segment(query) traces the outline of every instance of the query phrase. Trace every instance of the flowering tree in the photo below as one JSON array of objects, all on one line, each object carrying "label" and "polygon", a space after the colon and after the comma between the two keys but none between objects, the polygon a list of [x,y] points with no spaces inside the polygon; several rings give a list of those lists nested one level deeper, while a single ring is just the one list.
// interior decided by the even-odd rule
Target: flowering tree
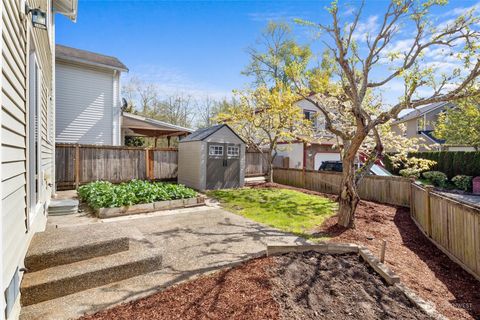
[{"label": "flowering tree", "polygon": [[247,90],[237,93],[239,103],[237,106],[227,109],[224,113],[220,113],[217,117],[217,121],[228,123],[246,141],[248,145],[256,147],[262,154],[268,164],[268,181],[272,182],[272,165],[277,153],[277,147],[279,142],[288,142],[300,140],[306,141],[313,135],[311,122],[305,119],[301,109],[294,104],[299,98],[298,94],[294,93],[289,87],[280,84],[270,90],[265,86],[260,86],[254,90]]},{"label": "flowering tree", "polygon": [[449,109],[444,113],[440,115],[435,127],[434,135],[441,139],[445,139],[447,144],[460,144],[473,146],[476,150],[480,150],[480,98],[471,98],[469,99],[465,99],[459,102],[456,108]]},{"label": "flowering tree", "polygon": [[[320,32],[330,58],[330,82],[322,70],[306,70],[301,66],[291,65],[289,71],[298,93],[317,107],[324,118],[325,129],[339,138],[343,146],[342,160],[343,164],[343,173],[339,198],[339,212],[338,225],[353,228],[355,210],[359,201],[357,186],[368,165],[357,171],[354,165],[357,154],[369,139],[373,143],[367,148],[369,164],[380,156],[384,148],[381,135],[382,127],[387,124],[406,108],[415,108],[432,103],[457,100],[479,94],[474,85],[480,74],[480,32],[478,28],[479,18],[472,9],[453,19],[439,23],[433,20],[431,9],[447,2],[442,0],[394,0],[389,3],[376,28],[366,31],[361,21],[363,4],[351,17],[342,14],[337,1],[333,2],[328,11],[331,18],[331,24],[320,24],[304,21],[298,21]],[[390,103],[385,102],[385,93],[394,84],[402,86],[402,93],[397,102]],[[440,63],[433,63],[429,59],[433,53],[449,58],[454,68],[447,68]],[[348,119],[347,123],[353,121],[354,126],[344,126],[344,118]],[[407,33],[413,37],[406,38]]]}]

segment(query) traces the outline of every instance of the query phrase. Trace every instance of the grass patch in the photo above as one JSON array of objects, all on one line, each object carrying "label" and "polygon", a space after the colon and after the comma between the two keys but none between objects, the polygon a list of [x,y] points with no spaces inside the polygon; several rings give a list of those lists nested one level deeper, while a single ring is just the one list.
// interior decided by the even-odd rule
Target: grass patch
[{"label": "grass patch", "polygon": [[311,238],[311,231],[316,227],[322,224],[325,219],[335,214],[337,208],[337,204],[329,199],[318,196],[310,195],[292,190],[274,188],[256,189],[244,188],[242,189],[220,190],[209,191],[208,195],[219,200],[222,206],[228,210],[260,223],[307,238]]}]

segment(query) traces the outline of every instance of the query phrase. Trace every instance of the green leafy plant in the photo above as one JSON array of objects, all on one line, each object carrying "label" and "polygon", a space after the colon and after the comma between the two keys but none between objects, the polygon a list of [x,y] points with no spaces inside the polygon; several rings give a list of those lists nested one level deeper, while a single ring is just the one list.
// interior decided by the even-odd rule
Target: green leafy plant
[{"label": "green leafy plant", "polygon": [[442,172],[436,171],[427,171],[429,172],[425,172],[422,174],[424,178],[430,181],[434,186],[441,187],[446,187],[448,179],[446,175]]},{"label": "green leafy plant", "polygon": [[129,206],[142,203],[150,203],[158,201],[171,200],[196,197],[197,193],[194,190],[183,185],[167,183],[142,181],[143,180],[133,180],[127,183],[123,183],[116,185],[106,181],[96,181],[79,187],[78,192],[79,197],[91,207],[95,209],[101,208],[114,207]]},{"label": "green leafy plant", "polygon": [[471,176],[462,175],[458,175],[454,177],[453,176],[452,181],[456,188],[462,190],[467,191],[471,190],[472,185],[472,181],[473,177]]},{"label": "green leafy plant", "polygon": [[399,171],[402,176],[407,177],[419,178],[421,173],[426,171],[432,168],[437,162],[431,160],[419,158],[412,157],[412,158],[400,157],[395,160],[395,165],[400,166],[400,165],[405,168]]}]

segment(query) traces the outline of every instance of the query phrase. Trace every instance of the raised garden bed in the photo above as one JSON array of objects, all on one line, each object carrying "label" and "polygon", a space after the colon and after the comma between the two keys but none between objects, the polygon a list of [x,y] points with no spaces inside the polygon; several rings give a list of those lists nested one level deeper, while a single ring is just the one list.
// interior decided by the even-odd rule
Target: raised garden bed
[{"label": "raised garden bed", "polygon": [[79,198],[90,206],[100,218],[107,218],[126,215],[152,212],[154,211],[167,210],[200,205],[204,204],[204,198],[200,196],[193,190],[182,185],[167,183],[133,180],[127,183],[115,184],[104,181],[99,181],[90,183],[79,188],[78,192]]}]

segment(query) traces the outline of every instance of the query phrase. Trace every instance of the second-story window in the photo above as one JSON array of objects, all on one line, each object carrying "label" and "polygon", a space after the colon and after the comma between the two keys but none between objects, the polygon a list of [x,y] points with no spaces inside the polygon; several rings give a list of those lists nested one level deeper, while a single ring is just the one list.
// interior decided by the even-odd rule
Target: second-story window
[{"label": "second-story window", "polygon": [[318,127],[317,126],[317,123],[316,112],[311,110],[305,110],[303,111],[305,119],[311,121],[314,128]]}]

